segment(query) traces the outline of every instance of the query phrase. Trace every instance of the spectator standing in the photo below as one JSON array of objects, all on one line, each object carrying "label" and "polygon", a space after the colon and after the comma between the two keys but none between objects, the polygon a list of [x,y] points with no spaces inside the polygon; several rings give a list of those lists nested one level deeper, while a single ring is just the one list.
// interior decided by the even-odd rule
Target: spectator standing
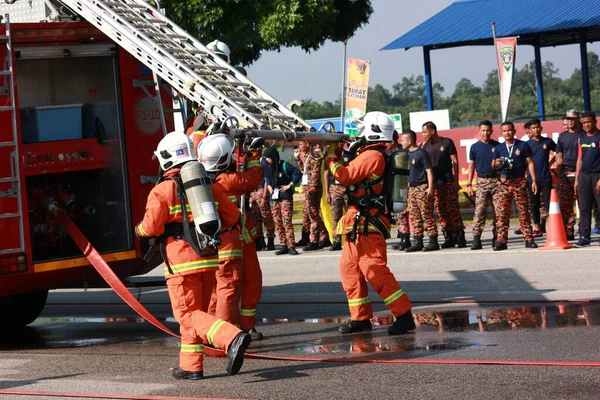
[{"label": "spectator standing", "polygon": [[550,152],[556,152],[556,144],[552,139],[541,136],[542,128],[540,119],[535,119],[530,122],[531,139],[527,142],[532,152],[532,158],[535,168],[537,180],[537,193],[533,192],[532,187],[533,179],[530,173],[527,173],[527,178],[531,210],[534,228],[533,237],[538,237],[545,233],[545,224],[549,207],[550,195],[552,188],[552,180],[549,161],[550,157]]},{"label": "spectator standing", "polygon": [[312,251],[331,245],[326,228],[320,214],[320,200],[323,193],[323,187],[321,179],[321,167],[322,161],[310,154],[310,147],[308,142],[302,142],[299,158],[301,162],[299,166],[303,173],[301,182],[305,199],[305,205],[304,207],[310,221],[309,243],[301,249],[304,251]]},{"label": "spectator standing", "polygon": [[559,135],[556,148],[556,158],[559,180],[559,197],[561,213],[566,235],[568,240],[574,240],[574,228],[576,220],[573,204],[576,198],[575,191],[575,178],[576,166],[578,158],[579,139],[582,134],[580,124],[580,114],[578,110],[568,110],[563,121],[566,122],[566,130]]},{"label": "spectator standing", "polygon": [[[409,215],[413,228],[413,244],[404,250],[407,252],[426,251],[434,251],[440,249],[438,241],[438,231],[435,217],[433,213],[434,203],[434,175],[428,153],[423,150],[418,148],[416,142],[416,133],[412,132],[403,133],[401,138],[403,148],[409,152],[409,174],[408,178],[409,192],[408,191]],[[423,246],[424,227],[428,234],[429,238],[429,242],[427,246]]]},{"label": "spectator standing", "polygon": [[[475,211],[472,229],[473,235],[473,242],[470,250],[477,250],[482,248],[481,237],[485,223],[486,214],[489,205],[493,204],[493,200],[497,193],[500,174],[492,166],[495,148],[499,143],[491,138],[493,131],[492,123],[488,120],[480,121],[479,127],[480,141],[471,146],[469,157],[467,192],[469,196],[473,196],[472,182],[475,172],[477,173],[476,184],[476,188]],[[493,239],[493,248],[496,240],[496,215],[492,211]]]},{"label": "spectator standing", "polygon": [[581,123],[585,132],[580,136],[579,153],[576,169],[575,184],[575,188],[579,203],[580,217],[579,227],[580,237],[575,246],[580,247],[586,246],[590,244],[591,232],[591,215],[594,201],[598,205],[600,205],[600,134],[597,127],[596,115],[592,112],[584,112],[581,116]]},{"label": "spectator standing", "polygon": [[[263,168],[263,176],[261,182],[256,190],[251,193],[251,202],[256,203],[260,212],[260,218],[255,218],[257,231],[256,245],[257,251],[259,251],[265,248],[268,250],[274,250],[275,226],[270,205],[269,198],[270,195],[267,189],[265,175],[273,172],[264,156],[260,160],[261,167]],[[267,242],[265,245],[263,230],[263,224],[266,231]],[[253,214],[253,218],[256,214],[256,207],[251,207]],[[274,180],[276,181],[276,175]],[[262,220],[262,223],[258,222]]]},{"label": "spectator standing", "polygon": [[508,121],[501,124],[501,131],[505,142],[495,146],[493,167],[501,172],[501,179],[498,188],[498,194],[494,200],[494,209],[497,216],[498,226],[498,236],[495,250],[507,250],[508,231],[510,223],[510,213],[513,199],[517,206],[520,226],[527,248],[538,248],[532,236],[531,221],[529,206],[528,188],[525,173],[527,169],[532,177],[532,191],[537,194],[536,172],[531,156],[531,150],[527,143],[515,138],[515,128],[513,123]]},{"label": "spectator standing", "polygon": [[425,141],[420,147],[427,152],[430,158],[433,170],[435,182],[435,206],[445,237],[445,241],[441,248],[449,248],[458,245],[459,248],[463,248],[467,245],[465,237],[464,226],[460,212],[458,201],[458,193],[460,189],[458,181],[459,166],[456,148],[452,139],[438,136],[437,127],[433,122],[425,122],[422,127],[423,136]]},{"label": "spectator standing", "polygon": [[[271,190],[271,207],[278,232],[281,248],[275,252],[275,256],[284,254],[297,255],[295,240],[295,236],[292,222],[293,208],[293,199],[294,187],[300,184],[302,176],[299,169],[293,165],[285,161],[280,160],[278,170],[278,187]],[[272,153],[277,151],[274,147],[271,152],[265,152],[265,157],[272,162],[276,157]],[[266,184],[270,187],[270,181]]]},{"label": "spectator standing", "polygon": [[[332,246],[328,249],[331,251],[338,251],[342,249],[341,240],[342,238],[339,230],[337,229],[339,220],[342,218],[346,207],[345,194],[347,188],[337,181],[328,169],[325,169],[324,174],[324,188],[327,201],[330,205],[332,220],[332,228],[334,232]],[[329,144],[332,146],[337,146],[340,150],[344,148],[344,143],[339,143],[337,144]]]}]

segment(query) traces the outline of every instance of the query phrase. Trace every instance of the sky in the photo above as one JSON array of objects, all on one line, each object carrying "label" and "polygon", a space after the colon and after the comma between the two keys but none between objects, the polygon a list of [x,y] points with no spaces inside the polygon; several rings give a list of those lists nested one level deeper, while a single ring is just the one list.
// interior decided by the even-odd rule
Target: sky
[{"label": "sky", "polygon": [[[373,13],[368,24],[359,29],[347,44],[347,57],[371,61],[370,87],[380,84],[391,91],[394,84],[409,76],[424,74],[423,51],[421,47],[404,50],[379,51],[386,45],[450,5],[454,0],[373,0]],[[295,99],[311,99],[319,102],[337,100],[342,90],[343,60],[343,43],[326,42],[319,50],[308,53],[299,48],[287,48],[279,52],[264,52],[259,60],[248,68],[249,78],[281,103],[286,104]],[[432,79],[445,87],[444,96],[451,95],[457,82],[465,76],[478,86],[482,85],[490,71],[497,68],[494,48],[490,45],[437,50],[431,52]],[[578,45],[542,48],[541,53],[542,62],[551,61],[558,70],[561,78],[567,78],[580,64]],[[534,58],[533,46],[517,46],[516,68],[520,69]],[[600,43],[588,44],[588,51],[600,52]]]}]

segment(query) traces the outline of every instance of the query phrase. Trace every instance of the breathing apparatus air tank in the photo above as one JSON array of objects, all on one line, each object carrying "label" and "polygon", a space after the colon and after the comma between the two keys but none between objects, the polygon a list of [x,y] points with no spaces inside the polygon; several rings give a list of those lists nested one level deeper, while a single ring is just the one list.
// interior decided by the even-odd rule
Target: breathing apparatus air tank
[{"label": "breathing apparatus air tank", "polygon": [[408,152],[404,150],[396,150],[389,157],[391,178],[390,180],[391,184],[390,193],[391,191],[392,212],[399,213],[406,209],[408,202],[408,176],[409,172],[408,167]]},{"label": "breathing apparatus air tank", "polygon": [[207,174],[203,165],[197,161],[189,161],[180,169],[180,174],[186,197],[193,217],[196,230],[199,235],[215,239],[221,227],[221,222],[216,209],[213,194],[210,186],[211,182]]}]

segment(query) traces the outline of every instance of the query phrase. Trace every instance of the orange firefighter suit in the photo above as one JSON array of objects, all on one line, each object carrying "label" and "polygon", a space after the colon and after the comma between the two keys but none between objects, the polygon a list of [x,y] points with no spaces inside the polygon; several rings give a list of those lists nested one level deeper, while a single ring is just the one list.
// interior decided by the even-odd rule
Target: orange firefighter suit
[{"label": "orange firefighter suit", "polygon": [[[370,144],[358,151],[358,156],[347,165],[343,165],[335,156],[326,159],[327,166],[335,178],[340,184],[349,188],[349,202],[347,211],[338,225],[338,233],[346,235],[346,242],[342,252],[340,263],[340,272],[342,284],[347,296],[352,320],[359,321],[373,318],[373,311],[368,295],[367,281],[380,297],[384,299],[384,303],[396,317],[402,315],[411,310],[412,304],[387,266],[387,247],[385,239],[389,237],[390,223],[383,213],[378,208],[369,206],[363,207],[357,201],[368,197],[365,185],[371,183],[371,190],[376,194],[381,194],[383,190],[383,182],[380,178],[384,175],[386,162],[383,155],[378,149],[385,151],[385,143]],[[351,240],[353,231],[356,236]],[[365,223],[367,223],[367,230],[365,233]]]},{"label": "orange firefighter suit", "polygon": [[[215,271],[220,267],[217,254],[200,258],[186,241],[169,236],[166,240],[166,257],[172,274],[165,265],[165,274],[174,317],[180,325],[181,340],[180,357],[180,369],[191,372],[203,370],[203,345],[208,344],[227,350],[231,342],[241,331],[233,325],[207,313],[210,298],[215,282]],[[167,178],[154,187],[149,195],[143,220],[135,229],[138,237],[159,237],[165,233],[165,225],[173,223],[183,223],[182,208],[179,198],[177,183],[171,179],[181,171],[177,167],[166,171],[163,177]],[[233,226],[239,221],[240,212],[227,197],[224,187],[214,183],[211,187],[215,201],[218,205],[218,211],[223,230]],[[188,220],[194,220],[188,208]]]},{"label": "orange firefighter suit", "polygon": [[[241,313],[239,307],[242,295],[246,288],[243,287],[243,276],[255,273],[255,266],[249,266],[247,270],[243,255],[243,248],[246,241],[239,227],[226,233],[221,236],[222,244],[219,248],[219,269],[216,274],[216,288],[212,296],[209,308],[210,313],[237,326],[241,326],[241,316],[245,310]],[[248,170],[244,172],[224,172],[217,175],[216,182],[223,187],[231,202],[237,206],[239,202],[239,196],[256,189],[260,182],[262,175],[262,169],[259,162],[260,152],[255,150],[248,160]],[[241,230],[245,233],[246,227]]]}]

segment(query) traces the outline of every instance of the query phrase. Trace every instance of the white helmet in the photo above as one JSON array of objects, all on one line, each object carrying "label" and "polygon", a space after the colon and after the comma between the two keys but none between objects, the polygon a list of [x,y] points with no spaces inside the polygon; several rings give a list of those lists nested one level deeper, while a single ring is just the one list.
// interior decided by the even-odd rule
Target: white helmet
[{"label": "white helmet", "polygon": [[229,48],[225,43],[218,40],[214,40],[214,41],[208,44],[207,47],[210,50],[214,53],[220,56],[224,56],[224,58],[229,64],[231,61],[231,52]]},{"label": "white helmet", "polygon": [[174,131],[169,133],[160,141],[154,154],[154,155],[159,161],[162,170],[166,171],[176,166],[195,159],[194,155],[193,142],[188,136],[181,132]]},{"label": "white helmet", "polygon": [[357,136],[357,137],[362,138],[364,137],[368,142],[388,142],[393,141],[394,123],[392,119],[385,113],[376,111],[377,112],[370,112],[366,114],[362,122],[362,126]]},{"label": "white helmet", "polygon": [[235,150],[235,142],[229,135],[223,134],[215,134],[207,137],[200,142],[197,149],[198,159],[203,165],[207,172],[219,172],[228,169],[233,159],[233,154]]}]

